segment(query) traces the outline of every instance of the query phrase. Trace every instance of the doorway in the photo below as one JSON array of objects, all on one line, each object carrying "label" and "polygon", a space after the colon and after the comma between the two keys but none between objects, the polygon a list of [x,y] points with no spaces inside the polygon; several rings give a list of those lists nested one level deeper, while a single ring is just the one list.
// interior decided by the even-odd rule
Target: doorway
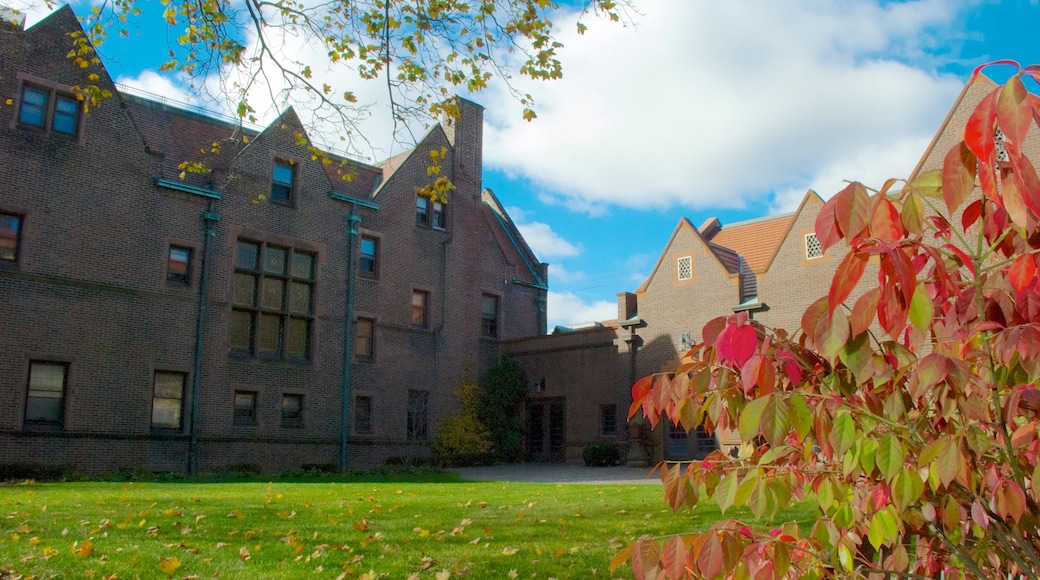
[{"label": "doorway", "polygon": [[528,405],[528,450],[530,460],[538,462],[565,462],[565,398],[561,398],[531,400]]}]

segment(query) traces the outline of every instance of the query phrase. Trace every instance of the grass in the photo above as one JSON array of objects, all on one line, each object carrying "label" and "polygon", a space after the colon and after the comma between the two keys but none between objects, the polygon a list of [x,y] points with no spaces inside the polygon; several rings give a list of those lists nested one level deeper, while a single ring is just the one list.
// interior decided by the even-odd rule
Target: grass
[{"label": "grass", "polygon": [[[644,535],[658,536],[705,528],[722,517],[714,503],[673,514],[664,503],[660,485],[605,484],[601,485],[464,482],[447,473],[438,482],[291,480],[268,482],[201,483],[197,482],[143,483],[83,482],[0,486],[0,578],[215,578],[363,578],[371,571],[374,578],[441,578],[467,576],[471,578],[631,578],[627,567],[609,575],[609,561],[621,547]],[[814,517],[812,504],[801,504],[778,515],[776,521],[806,521]],[[736,510],[727,514],[754,523],[750,513]]]}]

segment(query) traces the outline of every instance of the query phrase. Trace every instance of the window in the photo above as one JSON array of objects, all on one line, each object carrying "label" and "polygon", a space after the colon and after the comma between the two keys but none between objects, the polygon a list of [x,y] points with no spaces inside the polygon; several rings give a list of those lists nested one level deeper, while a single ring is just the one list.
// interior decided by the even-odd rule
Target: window
[{"label": "window", "polygon": [[428,308],[428,292],[417,290],[413,290],[411,306],[411,326],[425,328],[428,326],[427,312]]},{"label": "window", "polygon": [[499,298],[496,296],[485,294],[481,296],[482,337],[497,338],[498,334],[499,302]]},{"label": "window", "polygon": [[18,261],[20,236],[22,220],[21,216],[5,213],[0,213],[0,264],[5,263],[14,263]]},{"label": "window", "polygon": [[183,429],[183,399],[186,377],[184,373],[156,371],[153,380],[153,394],[151,428],[156,429]]},{"label": "window", "polygon": [[601,436],[612,437],[617,435],[617,408],[615,404],[608,404],[600,406],[601,414]]},{"label": "window", "polygon": [[190,278],[191,274],[190,269],[192,249],[171,245],[168,250],[167,273],[166,277],[167,281],[177,284],[186,285],[190,284]]},{"label": "window", "polygon": [[281,427],[294,428],[302,427],[302,417],[303,395],[295,394],[283,394],[281,405]]},{"label": "window", "polygon": [[256,354],[265,358],[288,358],[298,360],[310,360],[311,338],[314,322],[313,298],[315,254],[254,241],[239,240],[236,251],[230,343],[233,352],[245,355]]},{"label": "window", "polygon": [[805,235],[805,254],[807,259],[814,259],[823,257],[824,254],[820,243],[815,233],[810,233]]},{"label": "window", "polygon": [[360,246],[360,255],[359,270],[361,275],[366,277],[373,278],[378,277],[378,240],[375,238],[362,236]]},{"label": "window", "polygon": [[420,390],[409,390],[408,395],[407,418],[407,426],[406,439],[409,441],[424,441],[428,439],[428,391]]},{"label": "window", "polygon": [[295,171],[295,167],[293,163],[287,161],[275,160],[273,166],[271,191],[270,200],[284,202],[291,202],[293,198],[293,191]]},{"label": "window", "polygon": [[80,102],[76,97],[70,94],[60,93],[53,89],[36,85],[24,84],[22,89],[18,122],[25,126],[29,126],[70,136],[76,136],[79,130],[81,111]]},{"label": "window", "polygon": [[433,204],[433,227],[439,229],[445,229],[446,225],[446,221],[445,208],[444,204],[436,200]]},{"label": "window", "polygon": [[374,320],[365,318],[358,318],[355,324],[355,334],[354,351],[356,358],[364,360],[371,360],[374,355]]},{"label": "window", "polygon": [[234,398],[233,423],[237,425],[253,426],[256,425],[256,413],[257,393],[252,391],[235,391]]},{"label": "window", "polygon": [[367,396],[357,396],[355,402],[355,409],[354,424],[355,432],[360,433],[372,433],[372,398]]},{"label": "window", "polygon": [[416,195],[416,225],[429,225],[429,199],[425,197]]},{"label": "window", "polygon": [[31,362],[30,367],[25,414],[24,419],[25,423],[62,425],[64,417],[65,398],[68,369],[68,365],[64,363],[44,362]]},{"label": "window", "polygon": [[679,258],[677,262],[677,272],[678,280],[683,281],[691,280],[693,276],[692,256],[685,256]]}]

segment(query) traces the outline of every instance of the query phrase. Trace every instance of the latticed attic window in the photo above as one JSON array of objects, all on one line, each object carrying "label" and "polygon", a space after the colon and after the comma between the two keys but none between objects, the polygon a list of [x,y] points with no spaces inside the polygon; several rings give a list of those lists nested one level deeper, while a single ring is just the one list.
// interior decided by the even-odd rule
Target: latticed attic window
[{"label": "latticed attic window", "polygon": [[677,264],[677,274],[679,282],[680,281],[692,280],[692,257],[690,256],[679,257]]},{"label": "latticed attic window", "polygon": [[807,259],[814,259],[823,257],[824,254],[820,242],[815,233],[810,233],[805,235],[805,254]]},{"label": "latticed attic window", "polygon": [[994,137],[996,153],[996,160],[1000,162],[1009,162],[1008,154],[1004,143],[1005,139],[1005,135],[999,127],[996,127]]}]

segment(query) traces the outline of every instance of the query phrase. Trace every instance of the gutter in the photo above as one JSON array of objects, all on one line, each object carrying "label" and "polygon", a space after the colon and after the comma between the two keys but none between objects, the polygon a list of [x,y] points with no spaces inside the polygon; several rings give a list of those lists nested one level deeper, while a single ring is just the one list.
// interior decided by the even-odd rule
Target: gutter
[{"label": "gutter", "polygon": [[[525,283],[527,285],[547,291],[548,287],[541,278],[536,269],[532,266],[525,253],[521,248],[510,230],[497,212],[491,211],[514,247],[535,279],[537,284]],[[513,280],[516,282],[517,280],[514,276]]]},{"label": "gutter", "polygon": [[210,199],[207,210],[202,213],[204,242],[202,266],[200,278],[199,293],[200,297],[196,323],[196,348],[193,372],[191,408],[189,434],[189,458],[188,473],[193,476],[198,474],[198,422],[201,385],[202,363],[208,282],[212,248],[211,240],[217,235],[214,229],[216,223],[220,220],[220,216],[214,212],[214,201]]},{"label": "gutter", "polygon": [[166,179],[155,177],[154,184],[159,187],[180,191],[212,199],[218,200],[222,199],[221,194],[215,190],[191,185],[180,181]]}]

